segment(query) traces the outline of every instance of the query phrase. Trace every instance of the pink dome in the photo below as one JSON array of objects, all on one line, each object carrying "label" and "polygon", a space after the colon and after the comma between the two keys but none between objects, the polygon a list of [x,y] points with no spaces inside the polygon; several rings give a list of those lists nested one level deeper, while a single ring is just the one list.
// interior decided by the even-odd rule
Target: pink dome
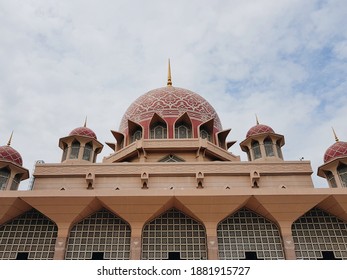
[{"label": "pink dome", "polygon": [[249,129],[249,130],[246,135],[246,138],[251,137],[249,136],[265,133],[274,133],[274,130],[270,127],[266,125],[260,124],[258,124]]},{"label": "pink dome", "polygon": [[119,128],[120,132],[126,133],[128,126],[128,120],[131,120],[137,123],[143,123],[151,119],[155,113],[168,122],[166,118],[177,118],[187,112],[190,118],[200,123],[206,122],[211,119],[214,119],[214,128],[218,131],[222,130],[221,122],[214,108],[201,96],[189,90],[176,87],[168,86],[149,91],[138,98],[132,103],[125,113],[123,117]]},{"label": "pink dome", "polygon": [[339,157],[347,156],[347,142],[339,141],[337,141],[327,149],[324,155],[324,163],[326,163],[335,159]]},{"label": "pink dome", "polygon": [[21,155],[14,149],[11,146],[7,145],[5,146],[1,146],[0,149],[0,160],[5,160],[11,162],[20,166],[22,166],[23,163]]},{"label": "pink dome", "polygon": [[90,137],[95,139],[96,141],[97,139],[96,134],[90,129],[86,127],[79,127],[75,129],[70,132],[69,136],[75,135],[80,136]]}]

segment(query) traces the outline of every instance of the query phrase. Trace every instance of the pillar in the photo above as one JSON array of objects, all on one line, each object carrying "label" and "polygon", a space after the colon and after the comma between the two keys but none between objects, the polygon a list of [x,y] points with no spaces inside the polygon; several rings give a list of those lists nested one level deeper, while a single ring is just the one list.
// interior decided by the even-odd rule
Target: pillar
[{"label": "pillar", "polygon": [[67,241],[69,236],[69,226],[67,225],[63,225],[57,224],[58,228],[58,232],[55,245],[54,257],[52,258],[55,260],[64,260],[65,258],[66,249],[67,245]]},{"label": "pillar", "polygon": [[143,223],[132,223],[130,224],[131,228],[131,235],[130,254],[130,259],[133,260],[139,260],[141,259],[142,239],[142,233]]},{"label": "pillar", "polygon": [[279,225],[283,243],[283,247],[285,255],[285,259],[290,260],[296,260],[295,247],[294,240],[292,234],[292,230],[291,228],[292,222],[288,221],[282,221],[284,222],[279,222]]},{"label": "pillar", "polygon": [[205,223],[206,229],[206,234],[207,248],[208,260],[219,260],[218,251],[218,244],[217,231],[217,227],[216,223],[210,222],[209,223]]}]

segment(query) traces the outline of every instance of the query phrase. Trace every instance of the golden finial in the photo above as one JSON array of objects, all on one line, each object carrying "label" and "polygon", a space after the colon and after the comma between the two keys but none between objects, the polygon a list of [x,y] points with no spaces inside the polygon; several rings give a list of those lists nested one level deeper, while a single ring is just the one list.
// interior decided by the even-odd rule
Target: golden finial
[{"label": "golden finial", "polygon": [[87,123],[87,115],[85,118],[84,127],[86,127]]},{"label": "golden finial", "polygon": [[168,77],[167,86],[172,86],[171,74],[170,59],[168,61]]},{"label": "golden finial", "polygon": [[332,128],[335,139],[336,142],[340,141],[339,140],[339,138],[337,136],[335,131],[333,127]]},{"label": "golden finial", "polygon": [[256,118],[256,124],[259,125],[259,122],[257,114],[255,114]]},{"label": "golden finial", "polygon": [[13,135],[13,130],[11,134],[11,135],[8,141],[7,145],[10,146],[11,144],[12,139]]}]

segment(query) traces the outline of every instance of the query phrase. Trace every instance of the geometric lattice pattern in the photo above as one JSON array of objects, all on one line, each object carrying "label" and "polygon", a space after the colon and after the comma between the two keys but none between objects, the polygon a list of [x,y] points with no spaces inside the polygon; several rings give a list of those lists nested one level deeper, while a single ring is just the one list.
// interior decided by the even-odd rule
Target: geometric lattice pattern
[{"label": "geometric lattice pattern", "polygon": [[151,119],[155,113],[165,120],[169,117],[172,118],[177,118],[186,112],[187,112],[190,118],[204,122],[214,118],[214,126],[217,131],[221,131],[222,128],[219,117],[213,107],[201,96],[189,90],[181,88],[168,86],[156,89],[150,91],[136,99],[130,106],[125,113],[122,119],[119,130],[121,132],[125,132],[128,128],[128,119],[138,123]]},{"label": "geometric lattice pattern", "polygon": [[270,221],[247,209],[243,208],[234,214],[225,219],[218,224],[217,229],[218,244],[219,258],[222,260],[236,260],[245,259],[247,253],[255,253],[258,259],[274,260],[275,259],[284,259],[283,247],[279,231],[276,225]]},{"label": "geometric lattice pattern", "polygon": [[14,149],[11,147],[7,145],[5,146],[1,146],[0,149],[0,159],[12,162],[20,166],[24,165],[23,164],[22,158],[20,154]]},{"label": "geometric lattice pattern", "polygon": [[249,129],[249,130],[246,135],[246,139],[247,138],[250,136],[265,133],[274,133],[274,130],[270,127],[266,125],[260,124],[258,124]]},{"label": "geometric lattice pattern", "polygon": [[71,259],[78,260],[91,259],[94,252],[98,252],[103,253],[103,259],[124,260],[128,260],[130,256],[130,241],[131,233],[130,226],[123,220],[112,213],[104,209],[99,211],[84,219],[78,223],[71,229],[67,244],[66,256],[65,259]]},{"label": "geometric lattice pattern", "polygon": [[86,127],[79,127],[75,129],[70,132],[69,136],[77,135],[78,136],[84,136],[94,138],[96,140],[97,138],[95,133],[90,129]]},{"label": "geometric lattice pattern", "polygon": [[0,227],[0,259],[17,259],[18,254],[25,253],[28,259],[37,260],[42,260],[53,259],[57,234],[57,226],[46,217],[34,209],[33,209],[8,222]]},{"label": "geometric lattice pattern", "polygon": [[292,228],[292,232],[295,245],[295,250],[297,259],[320,259],[323,257],[322,252],[327,251],[332,251],[335,257],[336,258],[347,259],[347,223],[346,223],[334,216],[318,208],[314,208],[308,212],[293,223]]},{"label": "geometric lattice pattern", "polygon": [[181,259],[198,260],[207,259],[206,238],[205,228],[199,223],[175,208],[174,207],[144,226],[142,240],[142,259],[157,260],[162,260],[169,259],[169,255],[174,252],[179,254]]},{"label": "geometric lattice pattern", "polygon": [[327,149],[324,155],[324,163],[326,163],[334,159],[339,157],[346,156],[347,154],[347,142],[337,141]]}]

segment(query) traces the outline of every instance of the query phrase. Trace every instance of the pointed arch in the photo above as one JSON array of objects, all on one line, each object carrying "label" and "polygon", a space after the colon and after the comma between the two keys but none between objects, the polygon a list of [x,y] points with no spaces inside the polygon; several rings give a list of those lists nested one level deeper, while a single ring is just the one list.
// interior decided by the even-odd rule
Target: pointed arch
[{"label": "pointed arch", "polygon": [[252,140],[251,145],[252,152],[253,156],[253,159],[258,159],[262,157],[260,146],[259,142],[256,140]]},{"label": "pointed arch", "polygon": [[330,171],[324,171],[326,177],[330,187],[333,188],[337,188],[337,186],[334,174]]},{"label": "pointed arch", "polygon": [[219,258],[224,260],[231,259],[237,260],[242,259],[265,259],[269,260],[276,259],[284,259],[284,255],[282,243],[279,230],[276,224],[260,215],[244,207],[239,210],[234,214],[229,216],[220,222],[217,226],[218,250]]},{"label": "pointed arch", "polygon": [[151,139],[166,139],[167,137],[167,129],[168,127],[167,122],[156,113],[154,113],[149,125],[149,132],[150,130],[149,137]]},{"label": "pointed arch", "polygon": [[295,247],[295,252],[298,259],[325,259],[327,254],[337,259],[347,259],[347,223],[341,220],[335,216],[317,207],[314,207],[298,219],[292,224],[292,231]]},{"label": "pointed arch", "polygon": [[194,260],[207,259],[206,231],[203,225],[179,210],[172,208],[145,224],[142,234],[142,259],[162,260],[167,259],[185,259]]},{"label": "pointed arch", "polygon": [[170,154],[160,159],[159,162],[184,162],[185,160],[175,155]]},{"label": "pointed arch", "polygon": [[9,180],[11,173],[11,171],[7,166],[0,169],[0,191],[3,190],[5,190]]},{"label": "pointed arch", "polygon": [[347,189],[347,165],[345,164],[340,162],[337,168],[337,172],[341,181],[341,183],[342,187],[346,187]]},{"label": "pointed arch", "polygon": [[131,232],[130,225],[122,219],[104,208],[83,219],[76,224],[71,228],[67,243],[67,246],[65,259],[72,259],[76,260],[81,259],[92,259],[97,257],[99,259],[109,259],[128,260],[130,257],[130,240]]},{"label": "pointed arch", "polygon": [[200,137],[204,139],[207,139],[208,141],[213,142],[213,137],[214,119],[211,119],[206,122],[205,122],[198,126],[199,136]]},{"label": "pointed arch", "polygon": [[139,124],[130,120],[128,120],[129,135],[130,139],[129,140],[129,144],[134,142],[143,138],[143,131],[144,133],[143,127]]},{"label": "pointed arch", "polygon": [[87,142],[89,143],[86,143],[84,148],[83,155],[82,159],[87,161],[91,161],[93,150],[93,146],[92,142]]},{"label": "pointed arch", "polygon": [[275,156],[273,147],[273,143],[272,139],[268,136],[264,139],[264,140],[263,144],[264,142],[265,153],[267,157],[271,157]]},{"label": "pointed arch", "polygon": [[72,159],[78,159],[79,155],[80,146],[80,142],[79,141],[75,139],[75,141],[74,139],[71,145],[71,150],[69,158]]},{"label": "pointed arch", "polygon": [[283,155],[282,152],[281,147],[284,143],[282,142],[285,141],[281,139],[276,141],[276,146],[277,154],[280,159],[283,159]]},{"label": "pointed arch", "polygon": [[189,113],[185,113],[177,119],[174,126],[175,128],[175,138],[177,139],[192,138],[192,122],[188,114]]},{"label": "pointed arch", "polygon": [[0,247],[0,259],[31,259],[36,260],[53,259],[55,248],[55,244],[58,230],[57,225],[41,213],[35,209],[32,209],[28,211],[0,226],[0,238],[1,242]]}]

